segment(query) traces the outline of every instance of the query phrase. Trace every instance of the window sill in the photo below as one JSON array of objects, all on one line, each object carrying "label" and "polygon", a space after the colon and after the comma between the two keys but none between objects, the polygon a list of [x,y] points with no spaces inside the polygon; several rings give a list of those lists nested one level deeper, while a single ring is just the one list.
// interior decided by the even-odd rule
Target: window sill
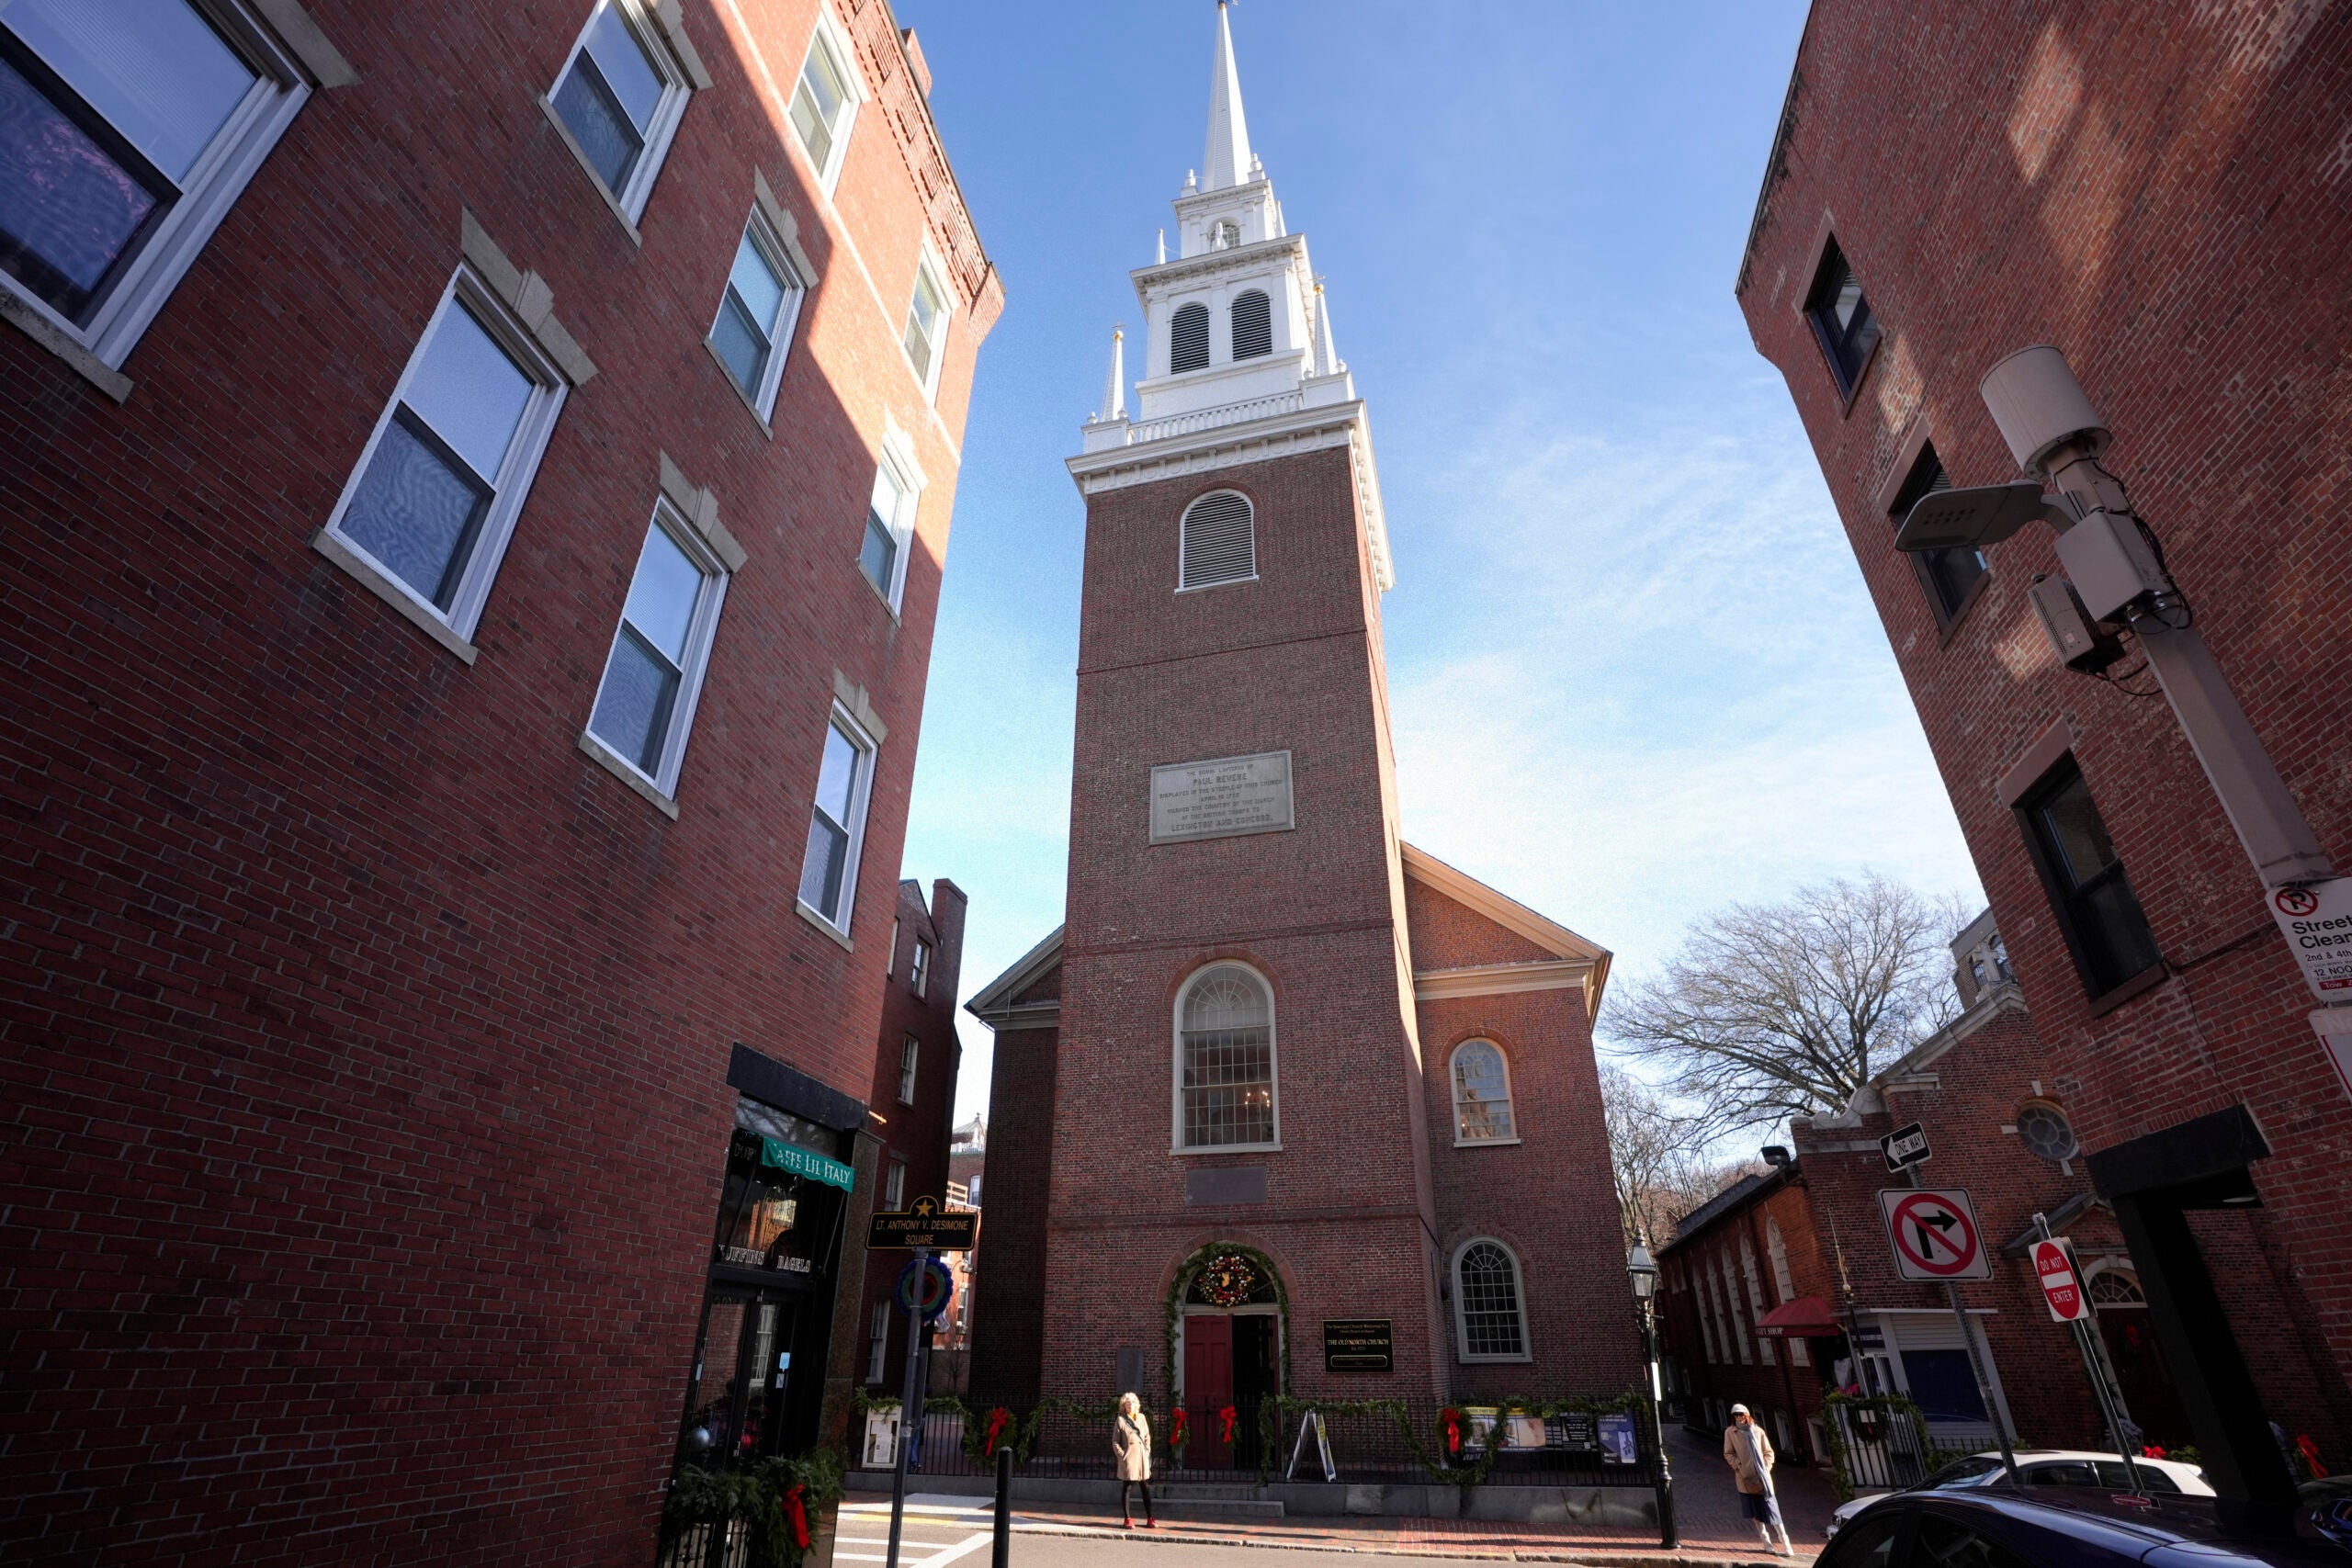
[{"label": "window sill", "polygon": [[622,226],[633,244],[641,248],[643,241],[638,226],[608,187],[545,93],[539,93],[535,98],[564,145],[577,160],[594,189]]},{"label": "window sill", "polygon": [[10,290],[0,288],[0,315],[119,404],[126,402],[134,386],[131,378],[107,365],[28,302]]},{"label": "window sill", "polygon": [[1457,1362],[1463,1364],[1531,1364],[1534,1359],[1531,1353],[1521,1353],[1506,1355],[1474,1355],[1457,1352]]},{"label": "window sill", "polygon": [[820,913],[796,897],[795,909],[801,917],[846,951],[854,952],[851,938]]},{"label": "window sill", "polygon": [[1466,1149],[1515,1146],[1523,1143],[1521,1138],[1514,1136],[1508,1138],[1470,1139],[1456,1138],[1453,1145],[1458,1149]]},{"label": "window sill", "polygon": [[[876,584],[861,565],[857,569],[857,575],[876,596],[889,615],[895,626],[903,625],[900,605],[893,604],[889,596]],[[910,538],[902,542],[900,547],[902,551],[912,542]]]},{"label": "window sill", "polygon": [[329,531],[322,528],[311,539],[313,548],[425,633],[442,648],[469,666],[477,660],[480,650],[447,623]]},{"label": "window sill", "polygon": [[753,400],[745,392],[714,344],[707,337],[702,341],[711,357],[720,369],[723,382],[757,423],[763,434],[773,441],[774,432],[768,417],[761,413]]},{"label": "window sill", "polygon": [[673,820],[679,819],[680,810],[674,800],[664,795],[639,771],[618,756],[584,728],[577,739],[580,750],[601,765]]},{"label": "window sill", "polygon": [[1179,595],[1206,592],[1220,588],[1255,583],[1261,580],[1255,572],[1247,577],[1221,580],[1215,582],[1185,586],[1180,585],[1174,592]]},{"label": "window sill", "polygon": [[1283,1143],[1277,1141],[1270,1143],[1204,1145],[1171,1145],[1170,1156],[1182,1157],[1212,1156],[1233,1154],[1283,1152]]},{"label": "window sill", "polygon": [[2170,976],[2171,968],[2160,959],[2157,963],[2104,993],[2088,1000],[2088,1017],[2095,1019],[2103,1017],[2155,987]]}]

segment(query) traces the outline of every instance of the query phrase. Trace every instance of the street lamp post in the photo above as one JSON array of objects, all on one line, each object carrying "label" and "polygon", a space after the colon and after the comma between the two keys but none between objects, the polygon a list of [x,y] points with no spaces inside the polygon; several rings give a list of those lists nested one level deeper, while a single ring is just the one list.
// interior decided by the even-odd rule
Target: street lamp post
[{"label": "street lamp post", "polygon": [[1662,1391],[1657,1352],[1653,1300],[1659,1272],[1643,1239],[1637,1239],[1628,1257],[1627,1268],[1640,1323],[1648,1409],[1652,1421],[1656,1464],[1656,1496],[1662,1547],[1670,1549],[1679,1545],[1674,1509],[1671,1472],[1664,1438],[1661,1404]]}]

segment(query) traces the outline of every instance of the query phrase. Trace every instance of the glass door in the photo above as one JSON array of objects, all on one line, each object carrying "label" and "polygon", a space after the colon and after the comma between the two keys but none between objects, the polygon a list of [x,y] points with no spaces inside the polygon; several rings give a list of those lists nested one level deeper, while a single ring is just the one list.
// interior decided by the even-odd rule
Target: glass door
[{"label": "glass door", "polygon": [[786,1292],[717,1284],[711,1292],[687,1405],[681,1459],[710,1469],[747,1465],[777,1451],[786,1404],[791,1387],[798,1303]]}]

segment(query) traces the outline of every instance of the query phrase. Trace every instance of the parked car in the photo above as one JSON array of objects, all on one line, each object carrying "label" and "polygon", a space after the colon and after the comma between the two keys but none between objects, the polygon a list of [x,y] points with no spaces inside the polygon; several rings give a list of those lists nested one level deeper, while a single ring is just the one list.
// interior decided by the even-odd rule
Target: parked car
[{"label": "parked car", "polygon": [[2348,1568],[2352,1551],[2307,1530],[2291,1539],[2256,1538],[2225,1526],[2211,1498],[2178,1494],[2140,1495],[2100,1489],[2041,1486],[2024,1491],[1997,1486],[1970,1490],[1917,1489],[1877,1496],[1856,1513],[1817,1560],[1814,1568]]},{"label": "parked car", "polygon": [[[2131,1483],[2117,1454],[2061,1450],[2017,1450],[2019,1483],[2029,1486],[2066,1486],[2128,1491]],[[2002,1483],[2006,1477],[2001,1455],[1989,1450],[1952,1460],[1909,1490],[1967,1490]],[[2173,1461],[2134,1459],[2143,1487],[2150,1493],[2211,1496],[2213,1490],[2198,1466]],[[1825,1539],[1834,1538],[1845,1523],[1867,1505],[1886,1494],[1871,1494],[1852,1499],[1837,1509],[1826,1527]]]},{"label": "parked car", "polygon": [[2310,1482],[2299,1487],[2299,1497],[2314,1529],[2322,1536],[2338,1545],[2352,1549],[2352,1475],[2340,1475]]}]

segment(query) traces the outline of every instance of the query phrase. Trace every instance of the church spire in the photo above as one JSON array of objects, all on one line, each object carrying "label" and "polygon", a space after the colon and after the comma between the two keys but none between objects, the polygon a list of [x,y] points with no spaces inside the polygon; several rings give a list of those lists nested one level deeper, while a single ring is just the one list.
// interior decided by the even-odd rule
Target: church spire
[{"label": "church spire", "polygon": [[1233,186],[1253,177],[1256,164],[1250,150],[1229,28],[1226,0],[1219,0],[1205,162],[1200,188],[1205,192]]}]

